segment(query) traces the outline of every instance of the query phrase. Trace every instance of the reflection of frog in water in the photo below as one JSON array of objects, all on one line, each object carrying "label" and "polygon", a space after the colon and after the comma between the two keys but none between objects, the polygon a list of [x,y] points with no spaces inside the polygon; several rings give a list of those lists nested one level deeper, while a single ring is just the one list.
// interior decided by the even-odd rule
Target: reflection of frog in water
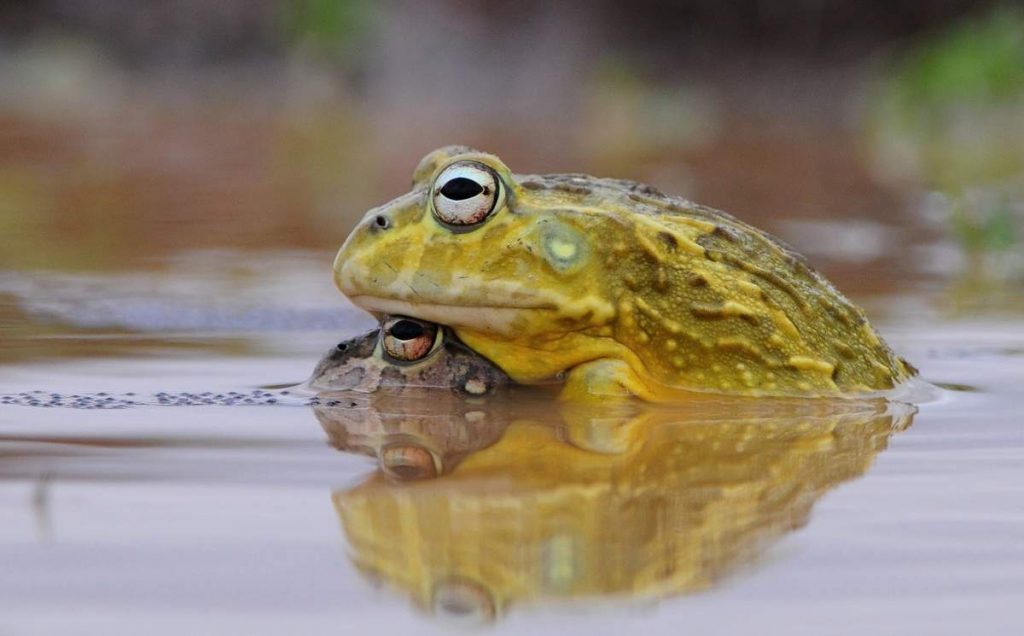
[{"label": "reflection of frog in water", "polygon": [[382,471],[392,479],[406,481],[434,478],[450,472],[468,455],[494,443],[500,438],[511,420],[505,409],[494,409],[454,395],[430,393],[425,400],[411,399],[408,390],[396,395],[383,390],[372,395],[348,397],[314,406],[314,412],[327,434],[330,445],[339,450],[376,458]]},{"label": "reflection of frog in water", "polygon": [[[459,449],[461,462],[443,478],[396,484],[402,474],[375,475],[352,489],[335,491],[333,499],[358,569],[410,595],[418,605],[437,612],[493,618],[515,603],[614,595],[660,597],[704,589],[758,556],[776,539],[806,524],[812,506],[828,489],[864,473],[891,434],[910,425],[913,408],[884,402],[703,401],[670,411],[633,404],[633,414],[596,413],[569,409],[558,415],[540,415],[478,429],[423,425],[414,419],[397,435],[407,447]],[[378,428],[370,446],[385,447],[395,435]],[[337,417],[330,426],[346,429],[344,417]],[[480,409],[486,415],[499,409],[485,406]]]}]

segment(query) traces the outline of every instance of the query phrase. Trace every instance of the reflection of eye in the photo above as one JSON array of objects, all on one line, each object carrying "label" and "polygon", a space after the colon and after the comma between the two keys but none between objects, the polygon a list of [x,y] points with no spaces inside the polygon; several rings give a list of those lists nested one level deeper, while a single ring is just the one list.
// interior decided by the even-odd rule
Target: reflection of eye
[{"label": "reflection of eye", "polygon": [[380,466],[384,473],[398,481],[413,481],[431,479],[440,476],[442,469],[442,464],[429,450],[413,444],[403,444],[399,443],[384,448],[380,451],[379,458]]},{"label": "reflection of eye", "polygon": [[434,611],[449,619],[470,624],[490,621],[495,618],[496,610],[493,598],[486,588],[476,582],[463,579],[461,580],[445,581],[438,584],[433,593],[432,604]]},{"label": "reflection of eye", "polygon": [[479,224],[500,207],[503,196],[500,179],[490,168],[480,163],[468,161],[461,161],[453,164],[444,169],[435,180],[432,198],[435,217],[441,222],[447,225],[464,227]]},{"label": "reflection of eye", "polygon": [[439,330],[437,324],[403,317],[386,318],[381,327],[381,341],[384,354],[393,361],[404,362],[411,362],[421,360],[428,356],[436,347],[439,342],[438,336]]}]

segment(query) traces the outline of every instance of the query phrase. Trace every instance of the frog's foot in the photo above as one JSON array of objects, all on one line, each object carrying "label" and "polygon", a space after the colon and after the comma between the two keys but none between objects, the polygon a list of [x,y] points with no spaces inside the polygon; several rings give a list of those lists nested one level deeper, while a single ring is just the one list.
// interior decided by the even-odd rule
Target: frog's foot
[{"label": "frog's foot", "polygon": [[645,400],[655,400],[654,394],[628,364],[624,360],[610,359],[599,359],[576,366],[569,371],[559,397],[566,401],[593,401],[604,398],[623,398],[638,397]]}]

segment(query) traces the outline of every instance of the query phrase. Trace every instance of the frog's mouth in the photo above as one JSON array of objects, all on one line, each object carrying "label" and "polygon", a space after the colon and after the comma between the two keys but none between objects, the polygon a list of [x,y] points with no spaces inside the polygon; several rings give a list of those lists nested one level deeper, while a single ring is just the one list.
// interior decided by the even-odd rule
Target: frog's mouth
[{"label": "frog's mouth", "polygon": [[454,327],[466,327],[486,332],[502,334],[514,334],[514,321],[525,311],[550,311],[556,308],[547,303],[534,306],[512,305],[456,305],[416,302],[366,295],[357,295],[349,298],[355,305],[369,312],[379,315],[387,314],[408,316]]}]

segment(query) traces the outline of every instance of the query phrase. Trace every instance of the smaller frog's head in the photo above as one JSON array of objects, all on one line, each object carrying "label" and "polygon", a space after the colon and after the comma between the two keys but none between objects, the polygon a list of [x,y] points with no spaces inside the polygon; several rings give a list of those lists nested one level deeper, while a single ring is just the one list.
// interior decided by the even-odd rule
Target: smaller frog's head
[{"label": "smaller frog's head", "polygon": [[373,392],[383,388],[396,391],[412,388],[449,388],[462,395],[473,396],[485,395],[509,383],[508,377],[489,361],[465,346],[442,326],[421,320],[399,316],[384,316],[377,330],[341,342],[325,354],[316,367],[306,386],[314,391],[344,391]]},{"label": "smaller frog's head", "polygon": [[551,334],[557,327],[569,331],[600,322],[603,314],[611,313],[596,288],[602,280],[591,244],[602,227],[603,215],[588,213],[581,195],[566,188],[547,188],[542,177],[516,177],[498,157],[463,147],[446,147],[426,155],[413,174],[413,191],[367,213],[339,251],[334,264],[335,285],[357,305],[377,315],[387,313],[402,314],[477,331],[512,337],[533,333]]}]

